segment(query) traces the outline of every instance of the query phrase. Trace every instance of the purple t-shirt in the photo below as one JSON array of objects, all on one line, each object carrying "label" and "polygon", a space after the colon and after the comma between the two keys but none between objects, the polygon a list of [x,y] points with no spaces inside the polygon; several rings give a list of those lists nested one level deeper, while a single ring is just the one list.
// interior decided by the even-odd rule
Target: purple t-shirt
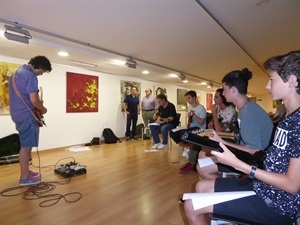
[{"label": "purple t-shirt", "polygon": [[33,112],[34,108],[34,107],[30,100],[30,93],[35,92],[39,92],[38,86],[38,82],[37,77],[32,68],[28,65],[24,65],[17,69],[17,70],[14,77],[15,77],[15,83],[18,90],[21,94],[22,97],[31,110],[28,109],[28,108],[16,93],[14,89],[12,81],[13,77],[13,76],[10,77],[9,82],[9,91],[10,113],[13,121],[15,122],[19,122],[32,116],[31,109]]}]

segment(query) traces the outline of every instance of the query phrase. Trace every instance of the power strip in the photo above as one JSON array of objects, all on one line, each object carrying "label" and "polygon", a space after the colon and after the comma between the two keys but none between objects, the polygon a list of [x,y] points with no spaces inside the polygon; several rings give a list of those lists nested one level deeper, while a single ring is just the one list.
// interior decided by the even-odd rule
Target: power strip
[{"label": "power strip", "polygon": [[72,161],[72,162],[66,164],[62,164],[54,169],[54,171],[55,173],[60,175],[66,178],[88,173],[87,172],[87,170],[86,166],[79,165],[78,163]]}]

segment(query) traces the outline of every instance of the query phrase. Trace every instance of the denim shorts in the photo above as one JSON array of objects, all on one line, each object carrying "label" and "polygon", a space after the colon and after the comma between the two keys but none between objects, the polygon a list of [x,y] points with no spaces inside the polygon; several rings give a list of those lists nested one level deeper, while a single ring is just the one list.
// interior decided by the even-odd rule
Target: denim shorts
[{"label": "denim shorts", "polygon": [[37,122],[34,117],[30,117],[28,118],[23,120],[19,122],[16,122],[16,128],[19,133],[20,143],[21,143],[21,147],[25,148],[36,147],[38,146],[39,138],[39,126]]},{"label": "denim shorts", "polygon": [[[214,205],[213,213],[223,215],[225,215],[237,218],[251,221],[264,224],[276,225],[291,224],[292,222],[288,217],[278,214],[274,209],[270,207],[265,203],[263,199],[256,195],[246,197],[221,203]],[[253,191],[253,181],[247,179],[229,178],[217,178],[215,184],[215,192],[241,191]]]}]

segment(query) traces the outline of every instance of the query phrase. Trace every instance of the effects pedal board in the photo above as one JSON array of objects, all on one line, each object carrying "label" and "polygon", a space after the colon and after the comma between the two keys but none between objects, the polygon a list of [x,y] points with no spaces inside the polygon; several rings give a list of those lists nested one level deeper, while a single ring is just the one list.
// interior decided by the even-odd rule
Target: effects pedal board
[{"label": "effects pedal board", "polygon": [[66,164],[62,164],[54,169],[54,171],[55,173],[60,175],[66,178],[67,178],[87,173],[87,169],[86,166],[79,165],[79,164],[73,161]]}]

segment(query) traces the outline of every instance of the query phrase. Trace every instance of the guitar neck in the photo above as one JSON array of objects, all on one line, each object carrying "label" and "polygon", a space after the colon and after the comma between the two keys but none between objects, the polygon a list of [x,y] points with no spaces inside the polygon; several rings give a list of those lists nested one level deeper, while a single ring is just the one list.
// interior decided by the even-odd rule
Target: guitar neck
[{"label": "guitar neck", "polygon": [[39,97],[42,102],[43,98],[43,91],[42,87],[39,87],[39,91],[40,89],[39,93]]}]

